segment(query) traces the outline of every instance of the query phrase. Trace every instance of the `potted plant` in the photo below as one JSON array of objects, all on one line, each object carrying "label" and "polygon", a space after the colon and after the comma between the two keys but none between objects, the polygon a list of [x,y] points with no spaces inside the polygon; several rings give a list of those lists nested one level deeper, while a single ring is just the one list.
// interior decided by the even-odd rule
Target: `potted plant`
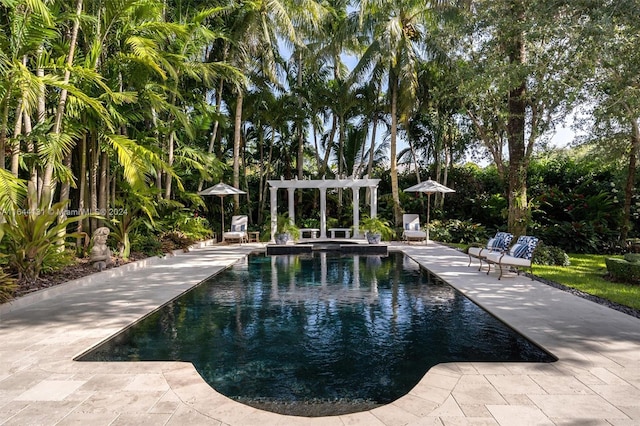
[{"label": "potted plant", "polygon": [[361,220],[360,225],[360,229],[365,232],[365,236],[370,244],[379,244],[382,238],[390,240],[393,235],[393,231],[388,221],[375,217],[373,218],[364,216]]},{"label": "potted plant", "polygon": [[296,240],[299,238],[299,228],[295,224],[291,222],[287,214],[280,214],[277,218],[277,224],[275,236],[275,242],[280,245],[285,244],[291,239]]}]

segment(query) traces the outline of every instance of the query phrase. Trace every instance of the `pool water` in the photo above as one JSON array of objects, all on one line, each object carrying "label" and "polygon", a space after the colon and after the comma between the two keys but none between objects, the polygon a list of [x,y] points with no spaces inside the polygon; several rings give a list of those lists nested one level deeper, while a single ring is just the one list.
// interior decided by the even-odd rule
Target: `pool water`
[{"label": "pool water", "polygon": [[335,404],[342,406],[342,412],[356,411],[391,402],[409,392],[433,365],[452,361],[551,362],[554,358],[489,314],[460,293],[399,252],[387,256],[347,256],[322,252],[305,255],[271,256],[255,255],[214,276],[82,357],[82,361],[178,360],[191,362],[206,381],[220,393],[248,404],[280,412],[301,405],[325,407],[311,415],[336,414]]}]

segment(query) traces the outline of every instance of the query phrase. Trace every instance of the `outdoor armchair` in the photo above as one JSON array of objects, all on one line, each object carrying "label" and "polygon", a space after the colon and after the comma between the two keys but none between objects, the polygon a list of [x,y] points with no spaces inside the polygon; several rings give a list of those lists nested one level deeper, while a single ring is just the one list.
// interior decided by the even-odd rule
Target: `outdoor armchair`
[{"label": "outdoor armchair", "polygon": [[470,266],[473,258],[477,258],[480,264],[478,270],[482,270],[482,262],[489,253],[497,252],[498,253],[504,253],[508,250],[513,238],[513,234],[506,232],[497,232],[494,237],[489,240],[486,245],[472,245],[468,250],[469,262],[468,266]]},{"label": "outdoor armchair", "polygon": [[497,264],[500,270],[499,280],[503,276],[505,268],[514,269],[519,273],[521,268],[529,268],[532,275],[532,261],[535,250],[539,242],[538,237],[528,236],[520,236],[514,245],[509,249],[508,253],[502,253],[494,252],[487,254],[485,260],[489,265],[489,271],[486,273],[489,274],[491,264]]}]

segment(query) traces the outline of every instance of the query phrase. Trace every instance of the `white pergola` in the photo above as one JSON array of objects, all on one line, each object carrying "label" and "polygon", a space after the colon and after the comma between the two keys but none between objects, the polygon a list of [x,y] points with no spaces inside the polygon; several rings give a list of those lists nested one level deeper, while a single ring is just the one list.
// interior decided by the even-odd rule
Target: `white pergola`
[{"label": "white pergola", "polygon": [[288,214],[292,221],[295,216],[295,210],[294,197],[296,189],[318,189],[320,192],[320,238],[326,238],[327,225],[326,208],[326,194],[327,188],[351,188],[353,192],[353,238],[359,238],[359,209],[360,197],[359,190],[364,187],[370,189],[370,217],[376,217],[377,213],[377,189],[380,179],[374,179],[364,178],[360,179],[354,178],[337,179],[307,180],[285,180],[281,178],[280,180],[269,180],[270,190],[271,222],[271,240],[274,241],[277,225],[277,191],[282,188],[288,190]]}]

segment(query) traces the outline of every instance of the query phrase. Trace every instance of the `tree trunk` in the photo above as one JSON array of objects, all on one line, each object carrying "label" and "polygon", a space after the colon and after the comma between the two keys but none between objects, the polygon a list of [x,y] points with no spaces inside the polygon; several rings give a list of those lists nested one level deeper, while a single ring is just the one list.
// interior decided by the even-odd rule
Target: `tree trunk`
[{"label": "tree trunk", "polygon": [[[298,95],[298,108],[299,110],[297,119],[298,121],[296,130],[297,134],[298,149],[297,156],[297,175],[299,180],[303,180],[304,167],[304,142],[303,121],[300,117],[303,108],[302,101],[302,97]],[[302,50],[298,49],[297,61],[298,63],[297,84],[298,89],[302,90],[303,67],[302,54]],[[303,191],[298,191],[298,203],[302,204]]]},{"label": "tree trunk", "polygon": [[394,219],[396,225],[402,224],[402,214],[400,206],[397,167],[397,128],[398,124],[397,109],[398,87],[398,80],[392,70],[389,82],[389,89],[391,93],[391,119],[390,156],[390,173],[393,205]]},{"label": "tree trunk", "polygon": [[[525,144],[526,96],[526,82],[524,78],[518,85],[510,90],[508,94],[507,107],[508,114],[507,123],[507,133],[509,156],[508,230],[515,236],[526,235],[529,216],[529,212],[527,196],[527,176],[528,158]],[[514,67],[522,66],[526,61],[525,46],[522,34],[515,34],[507,43],[507,50],[510,64]],[[523,11],[515,11],[514,18],[521,17]]]},{"label": "tree trunk", "polygon": [[[243,91],[239,88],[236,104],[234,123],[234,134],[233,157],[233,185],[237,188],[239,188],[240,182],[240,157],[241,133],[243,102]],[[235,193],[233,197],[234,201],[234,213],[239,213],[239,195]]]},{"label": "tree trunk", "polygon": [[18,177],[19,169],[20,147],[19,137],[22,133],[23,121],[23,98],[18,99],[18,106],[16,107],[15,120],[14,132],[13,137],[14,137],[14,141],[11,147],[11,173],[16,177]]},{"label": "tree trunk", "polygon": [[[66,69],[64,75],[63,83],[68,84],[70,79],[71,69],[73,63],[78,33],[80,18],[83,6],[83,0],[77,0],[76,5],[76,15],[74,21],[66,64]],[[54,184],[53,177],[54,166],[50,158],[46,165],[43,178],[42,195],[42,199],[43,207],[47,207],[51,204]],[[60,93],[60,97],[58,102],[54,124],[52,133],[57,135],[61,133],[62,129],[62,121],[65,111],[66,100],[68,95],[67,89],[62,89]]]},{"label": "tree trunk", "polygon": [[[79,197],[78,206],[78,212],[80,215],[84,214],[86,208],[85,197],[87,182],[87,136],[86,133],[81,137],[79,148],[78,146],[80,163],[78,182],[78,199]],[[86,228],[86,220],[77,221],[77,226],[76,233],[82,233]],[[78,238],[76,242],[77,249],[84,257],[84,246],[81,238]]]},{"label": "tree trunk", "polygon": [[332,125],[327,142],[323,160],[322,168],[320,170],[320,177],[325,176],[328,166],[329,159],[331,151],[333,147],[333,141],[335,137],[335,134],[337,126],[337,118],[334,112],[332,119]]},{"label": "tree trunk", "polygon": [[[167,163],[169,167],[173,167],[174,160],[175,136],[175,132],[171,131],[169,135],[168,142],[168,158]],[[167,201],[171,198],[172,182],[172,174],[167,171],[165,178],[165,193],[164,197]]]},{"label": "tree trunk", "polygon": [[[89,153],[90,163],[89,183],[90,187],[89,191],[90,201],[90,209],[92,213],[98,213],[98,175],[100,159],[99,148],[99,144],[97,140],[97,136],[95,132],[93,132],[89,135],[91,136]],[[93,232],[98,226],[97,219],[92,217],[90,221],[91,229],[88,231]]]},{"label": "tree trunk", "polygon": [[98,209],[101,215],[108,219],[107,211],[108,193],[108,168],[109,160],[108,155],[104,152],[100,152],[100,162],[98,193]]},{"label": "tree trunk", "polygon": [[623,209],[623,213],[620,238],[621,243],[624,244],[628,236],[630,228],[630,215],[635,183],[637,160],[638,153],[640,149],[640,129],[637,119],[633,118],[631,121],[632,128],[631,143],[629,155],[628,171],[625,189],[625,197]]},{"label": "tree trunk", "polygon": [[525,128],[525,104],[524,97],[526,89],[524,82],[517,88],[509,92],[508,109],[509,113],[508,124],[509,158],[509,190],[508,199],[509,203],[508,216],[508,230],[515,236],[525,235],[527,230],[528,212],[527,189],[527,161],[525,157],[525,136],[524,132]]},{"label": "tree trunk", "polygon": [[[29,210],[33,211],[37,208],[38,202],[37,196],[38,190],[38,175],[36,166],[34,162],[29,172],[29,179],[27,183],[27,201]],[[25,134],[29,135],[32,130],[32,126],[31,117],[25,109],[23,112],[23,122]],[[26,151],[31,154],[35,153],[35,145],[32,139],[28,137],[26,144]]]}]

